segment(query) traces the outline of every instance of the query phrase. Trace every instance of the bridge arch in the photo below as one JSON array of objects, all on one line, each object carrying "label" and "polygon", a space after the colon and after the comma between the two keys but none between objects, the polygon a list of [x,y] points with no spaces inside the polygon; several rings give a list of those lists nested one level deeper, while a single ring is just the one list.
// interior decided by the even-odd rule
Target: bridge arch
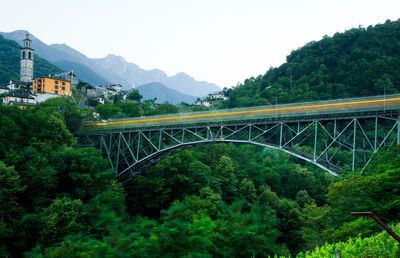
[{"label": "bridge arch", "polygon": [[[288,154],[313,164],[333,175],[338,177],[337,171],[329,168],[328,166],[324,166],[323,163],[315,162],[311,157],[307,157],[306,153],[299,153],[294,150],[280,148],[277,146],[250,141],[238,140],[231,140],[217,139],[215,140],[211,140],[196,142],[178,144],[154,153],[153,153],[127,168],[127,170],[131,169],[137,173],[139,173],[156,164],[161,160],[173,154],[183,150],[191,148],[208,144],[228,143],[243,144],[251,144],[268,148],[279,151],[282,151]],[[120,175],[124,173],[124,171],[120,173]],[[336,167],[337,170],[341,168]]]}]

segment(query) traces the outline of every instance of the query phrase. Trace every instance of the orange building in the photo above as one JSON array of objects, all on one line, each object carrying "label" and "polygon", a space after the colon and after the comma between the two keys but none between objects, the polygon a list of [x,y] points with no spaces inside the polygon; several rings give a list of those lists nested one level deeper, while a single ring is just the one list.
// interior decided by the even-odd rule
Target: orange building
[{"label": "orange building", "polygon": [[70,82],[68,81],[57,78],[47,77],[43,77],[39,78],[33,79],[33,92],[36,93],[48,93],[57,95],[70,96]]}]

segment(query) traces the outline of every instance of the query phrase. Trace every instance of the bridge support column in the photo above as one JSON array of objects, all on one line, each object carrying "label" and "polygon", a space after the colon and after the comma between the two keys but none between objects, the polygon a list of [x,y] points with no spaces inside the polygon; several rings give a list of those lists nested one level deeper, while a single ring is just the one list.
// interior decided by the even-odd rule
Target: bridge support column
[{"label": "bridge support column", "polygon": [[377,135],[378,127],[377,129],[378,125],[378,117],[376,117],[375,120],[375,132],[374,147],[374,154],[377,150]]},{"label": "bridge support column", "polygon": [[118,166],[120,154],[120,147],[122,134],[121,131],[118,135],[118,145],[117,156],[116,161],[115,170],[116,176],[118,173]]},{"label": "bridge support column", "polygon": [[397,120],[397,145],[399,145],[400,143],[400,115]]},{"label": "bridge support column", "polygon": [[315,121],[315,126],[314,141],[314,145],[313,160],[316,161],[317,144],[318,132],[318,121]]},{"label": "bridge support column", "polygon": [[356,137],[357,123],[357,119],[353,119],[354,123],[353,136],[353,154],[352,167],[352,171],[356,170],[355,169],[355,162],[356,154],[355,156],[356,152]]}]

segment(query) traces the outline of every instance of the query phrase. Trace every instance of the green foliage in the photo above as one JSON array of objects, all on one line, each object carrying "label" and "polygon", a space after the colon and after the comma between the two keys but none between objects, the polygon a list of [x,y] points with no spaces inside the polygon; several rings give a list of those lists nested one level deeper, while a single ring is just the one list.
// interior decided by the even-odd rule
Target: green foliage
[{"label": "green foliage", "polygon": [[83,148],[81,149],[67,148],[52,155],[51,162],[58,174],[59,192],[66,193],[70,193],[71,197],[86,201],[92,198],[97,194],[103,192],[113,176],[113,172],[109,167],[109,162],[101,157],[99,150],[92,148]]},{"label": "green foliage", "polygon": [[[24,253],[33,256],[144,256],[148,257],[171,256],[199,256],[203,257],[289,255],[320,246],[326,241],[344,240],[359,233],[366,237],[380,230],[366,219],[353,219],[349,214],[353,209],[362,210],[371,209],[378,214],[389,214],[382,217],[386,222],[394,221],[398,212],[399,146],[375,154],[377,162],[371,162],[364,176],[351,174],[346,178],[333,183],[327,190],[332,178],[319,170],[285,154],[268,150],[258,146],[226,144],[207,145],[179,152],[162,160],[144,174],[136,177],[126,190],[120,183],[112,181],[113,173],[109,168],[108,162],[101,157],[99,151],[92,148],[72,148],[74,141],[66,125],[69,117],[76,113],[71,102],[56,101],[46,103],[33,110],[22,110],[1,106],[0,119],[0,141],[2,145],[0,168],[0,207],[8,212],[0,213],[0,241],[4,247],[0,249],[1,256],[20,256]],[[142,103],[130,103],[118,102],[119,109],[143,112]],[[324,197],[327,193],[329,204]]]},{"label": "green foliage", "polygon": [[[92,149],[72,149],[74,139],[67,127],[68,123],[73,128],[74,123],[72,118],[78,114],[74,104],[69,99],[51,99],[31,110],[22,110],[12,107],[0,106],[0,141],[1,145],[0,160],[0,256],[18,256],[39,244],[45,247],[63,240],[66,235],[71,234],[94,231],[94,227],[88,225],[89,217],[89,201],[102,195],[112,195],[107,186],[112,178],[112,172],[109,168],[109,163],[101,157],[98,150]],[[109,202],[125,207],[115,199]]]},{"label": "green foliage", "polygon": [[142,114],[141,105],[140,103],[133,103],[127,102],[123,102],[119,104],[119,106],[124,114],[127,116],[125,117],[137,117],[141,115]]},{"label": "green foliage", "polygon": [[[278,237],[276,242],[280,244],[284,243],[294,252],[299,251],[303,242],[302,227],[304,223],[302,212],[298,204],[293,199],[298,196],[298,201],[304,204],[313,201],[313,196],[319,198],[324,193],[316,193],[316,185],[322,189],[327,187],[330,181],[326,176],[316,176],[323,173],[315,168],[306,168],[289,162],[287,155],[269,151],[265,151],[260,147],[245,145],[219,144],[215,145],[206,145],[189,151],[185,150],[161,160],[154,168],[148,170],[146,174],[135,178],[127,198],[131,213],[160,218],[160,211],[176,205],[180,207],[180,215],[186,220],[190,220],[200,213],[205,213],[213,220],[217,220],[225,216],[229,217],[226,207],[240,201],[240,216],[260,210],[261,220],[273,215],[278,220],[274,230],[285,233]],[[265,176],[265,171],[278,175],[283,175],[284,181],[279,181],[279,187],[269,176]],[[271,191],[272,187],[279,189],[285,189],[288,198],[284,198]],[[297,183],[296,187],[286,185],[286,180],[291,180],[295,178],[292,182]],[[229,246],[225,252],[232,252]],[[280,253],[285,251],[278,248]],[[312,177],[310,180],[304,177]],[[311,194],[307,193],[310,188]]]},{"label": "green foliage", "polygon": [[[355,238],[351,238],[345,242],[339,242],[332,244],[326,244],[322,246],[311,251],[307,251],[305,254],[301,253],[296,256],[299,257],[335,257],[337,250],[340,250],[342,257],[400,257],[400,252],[399,243],[393,238],[385,231],[379,234],[366,238],[362,238],[359,236]],[[400,234],[400,223],[391,228],[395,233]]]},{"label": "green foliage", "polygon": [[[20,217],[23,212],[22,206],[16,201],[20,193],[24,191],[25,187],[21,185],[21,181],[18,174],[13,167],[7,167],[4,163],[0,161],[0,245],[5,246],[9,245],[15,235],[13,226],[16,222],[16,218]],[[9,255],[8,251],[4,248],[0,248],[0,255],[5,257]]]},{"label": "green foliage", "polygon": [[157,105],[155,111],[154,109],[154,114],[161,114],[159,115],[166,114],[170,114],[177,113],[179,108],[174,105],[166,103],[163,104]]},{"label": "green foliage", "polygon": [[127,96],[127,99],[132,100],[134,100],[140,102],[140,100],[144,97],[141,95],[140,94],[138,90],[133,90],[129,92]]},{"label": "green foliage", "polygon": [[53,98],[46,101],[42,103],[35,108],[37,113],[39,111],[49,113],[57,113],[62,115],[65,122],[67,128],[71,133],[75,133],[81,125],[85,117],[84,111],[78,110],[75,102],[69,96],[65,98]]},{"label": "green foliage", "polygon": [[81,221],[84,215],[83,209],[83,205],[82,201],[78,200],[72,200],[66,197],[60,199],[55,199],[49,207],[45,209],[41,212],[40,216],[43,220],[42,229],[40,233],[41,237],[41,243],[46,245],[53,244],[62,240],[65,235],[76,233],[84,231],[84,226]]},{"label": "green foliage", "polygon": [[213,255],[218,257],[225,256],[231,257],[235,256],[248,257],[252,255],[259,255],[263,256],[275,254],[279,249],[275,242],[280,233],[275,227],[277,221],[271,210],[265,209],[264,210],[255,205],[249,213],[242,212],[242,208],[243,202],[234,202],[226,211],[217,222],[217,231]]},{"label": "green foliage", "polygon": [[329,215],[331,214],[331,207],[327,205],[322,206],[318,206],[314,203],[309,204],[305,202],[305,207],[302,209],[303,213],[303,219],[304,223],[301,229],[301,233],[304,240],[306,244],[305,245],[306,249],[314,248],[320,246],[325,242],[322,241],[328,237],[322,234],[326,233],[324,231],[326,225],[331,223]]},{"label": "green foliage", "polygon": [[100,114],[102,118],[107,119],[111,118],[111,117],[120,112],[121,112],[121,108],[110,103],[106,103],[102,105],[97,105],[95,108],[97,113],[98,112]]}]

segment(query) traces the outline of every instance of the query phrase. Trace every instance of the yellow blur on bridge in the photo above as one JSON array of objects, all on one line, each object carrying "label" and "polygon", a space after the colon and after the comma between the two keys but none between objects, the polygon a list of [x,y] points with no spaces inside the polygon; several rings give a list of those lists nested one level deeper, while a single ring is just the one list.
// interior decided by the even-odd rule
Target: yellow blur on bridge
[{"label": "yellow blur on bridge", "polygon": [[97,122],[94,121],[85,123],[81,128],[81,132],[89,132],[119,130],[139,128],[147,128],[151,127],[155,128],[186,125],[190,125],[212,123],[212,124],[219,123],[255,121],[262,121],[285,119],[294,119],[327,116],[335,116],[365,114],[371,114],[391,112],[400,110],[400,94],[395,95],[377,96],[323,101],[300,103],[263,106],[246,108],[240,108],[225,110],[216,110],[205,112],[179,113],[177,114],[119,119]]}]

